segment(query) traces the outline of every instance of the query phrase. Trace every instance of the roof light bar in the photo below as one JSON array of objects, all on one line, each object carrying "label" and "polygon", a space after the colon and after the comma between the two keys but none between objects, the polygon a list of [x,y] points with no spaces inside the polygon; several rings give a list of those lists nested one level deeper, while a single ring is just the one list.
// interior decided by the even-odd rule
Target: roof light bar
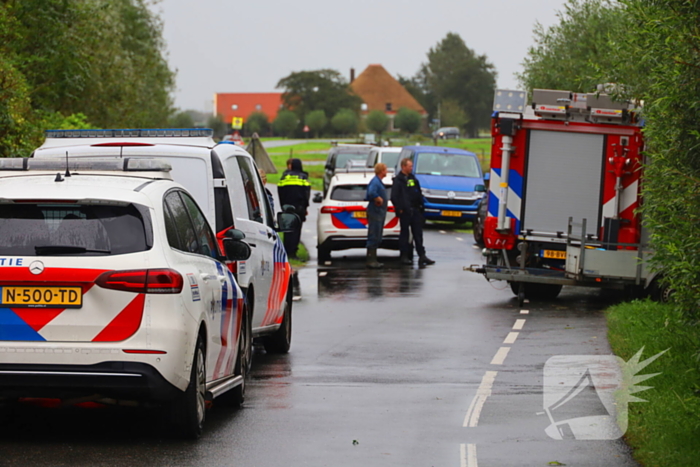
[{"label": "roof light bar", "polygon": [[213,137],[213,130],[206,128],[184,128],[182,129],[112,129],[90,130],[46,130],[45,133],[46,138],[120,138],[143,137]]},{"label": "roof light bar", "polygon": [[65,171],[66,169],[77,172],[84,171],[111,171],[134,172],[169,172],[173,169],[170,164],[162,159],[146,158],[118,158],[112,159],[98,158],[77,158],[65,160],[61,159],[8,158],[6,159],[0,159],[0,171]]}]

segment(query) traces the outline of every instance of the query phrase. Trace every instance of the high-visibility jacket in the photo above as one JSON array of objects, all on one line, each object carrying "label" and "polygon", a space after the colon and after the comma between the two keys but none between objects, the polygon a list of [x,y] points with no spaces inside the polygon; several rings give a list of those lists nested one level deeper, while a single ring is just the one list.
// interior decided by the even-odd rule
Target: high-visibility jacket
[{"label": "high-visibility jacket", "polygon": [[305,172],[291,171],[286,171],[278,183],[278,194],[281,206],[288,205],[294,205],[296,213],[301,217],[302,223],[305,219],[306,213],[309,203],[311,186],[308,180],[308,176]]}]

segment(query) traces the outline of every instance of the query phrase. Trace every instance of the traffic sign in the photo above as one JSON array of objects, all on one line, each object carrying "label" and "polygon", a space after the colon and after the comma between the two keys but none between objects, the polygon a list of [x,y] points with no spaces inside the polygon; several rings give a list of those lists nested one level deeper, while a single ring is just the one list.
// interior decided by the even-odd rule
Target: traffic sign
[{"label": "traffic sign", "polygon": [[232,120],[232,129],[234,129],[239,130],[243,128],[244,119],[241,117],[233,117]]},{"label": "traffic sign", "polygon": [[308,126],[309,125],[305,125],[303,129],[304,132],[307,133],[310,131],[310,130]]}]

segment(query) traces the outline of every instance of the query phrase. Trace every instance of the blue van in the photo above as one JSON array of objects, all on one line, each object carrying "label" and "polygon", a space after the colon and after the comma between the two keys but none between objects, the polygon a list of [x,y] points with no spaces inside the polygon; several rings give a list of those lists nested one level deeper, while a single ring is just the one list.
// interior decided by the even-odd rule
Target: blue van
[{"label": "blue van", "polygon": [[425,206],[425,218],[429,220],[450,220],[458,223],[473,220],[476,216],[480,201],[485,194],[484,178],[478,158],[475,154],[461,149],[430,146],[407,146],[402,149],[396,169],[397,173],[400,169],[400,161],[409,157],[413,162],[413,172],[420,183],[423,194]]}]

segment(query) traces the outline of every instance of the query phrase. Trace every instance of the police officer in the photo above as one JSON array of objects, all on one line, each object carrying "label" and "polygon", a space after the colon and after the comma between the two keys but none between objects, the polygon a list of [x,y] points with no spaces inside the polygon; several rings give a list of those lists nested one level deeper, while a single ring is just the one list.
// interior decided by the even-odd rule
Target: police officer
[{"label": "police officer", "polygon": [[423,228],[424,220],[423,213],[424,207],[422,194],[419,182],[412,172],[414,164],[410,158],[403,158],[400,163],[401,171],[394,177],[391,195],[391,199],[400,221],[400,229],[399,244],[401,255],[401,264],[412,265],[411,250],[411,245],[409,241],[409,227],[412,234],[416,250],[419,256],[419,265],[423,266],[436,263],[427,257],[423,243]]},{"label": "police officer", "polygon": [[300,159],[291,159],[288,163],[289,169],[284,172],[278,184],[278,194],[280,202],[284,210],[284,205],[290,205],[294,207],[294,211],[299,216],[300,221],[292,232],[286,232],[284,238],[284,246],[290,258],[297,258],[297,251],[301,236],[302,224],[306,218],[310,195],[310,184],[308,180],[308,174],[302,170],[302,163]]}]

